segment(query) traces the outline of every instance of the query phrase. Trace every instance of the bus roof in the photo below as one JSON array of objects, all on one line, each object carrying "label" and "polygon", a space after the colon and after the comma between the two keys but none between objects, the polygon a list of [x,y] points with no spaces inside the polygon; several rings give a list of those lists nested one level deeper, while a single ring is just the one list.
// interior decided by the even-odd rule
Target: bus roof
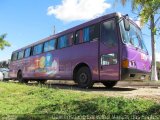
[{"label": "bus roof", "polygon": [[121,13],[116,12],[114,13],[106,14],[106,15],[99,17],[89,21],[76,26],[63,31],[54,35],[52,35],[43,39],[40,40],[29,45],[19,49],[13,52],[14,54],[14,52],[18,52],[19,51],[33,46],[44,42],[48,40],[56,38],[62,35],[68,34],[69,33],[74,32],[80,29],[85,27],[96,23],[99,22],[103,21],[103,20],[117,16],[120,16],[118,17],[122,16]]}]

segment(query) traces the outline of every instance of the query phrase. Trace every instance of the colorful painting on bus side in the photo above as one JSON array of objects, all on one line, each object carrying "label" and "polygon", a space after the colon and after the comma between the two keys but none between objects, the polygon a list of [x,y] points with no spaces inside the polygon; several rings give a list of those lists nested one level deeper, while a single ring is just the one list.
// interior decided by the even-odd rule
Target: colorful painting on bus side
[{"label": "colorful painting on bus side", "polygon": [[58,59],[53,57],[52,54],[49,53],[44,56],[42,56],[35,58],[34,58],[32,63],[34,63],[30,66],[35,66],[31,68],[33,68],[32,71],[34,71],[36,77],[37,76],[46,76],[46,75],[50,77],[54,76],[59,70],[59,61]]}]

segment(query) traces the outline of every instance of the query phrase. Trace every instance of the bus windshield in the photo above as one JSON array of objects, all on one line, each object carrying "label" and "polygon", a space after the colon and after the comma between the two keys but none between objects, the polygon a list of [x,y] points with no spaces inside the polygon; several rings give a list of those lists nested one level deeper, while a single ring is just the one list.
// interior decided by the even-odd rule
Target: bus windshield
[{"label": "bus windshield", "polygon": [[130,30],[128,31],[125,30],[123,21],[121,21],[120,24],[121,33],[123,41],[125,44],[128,44],[140,49],[141,49],[146,52],[148,53],[142,37],[142,33],[140,29],[131,23],[130,24]]}]

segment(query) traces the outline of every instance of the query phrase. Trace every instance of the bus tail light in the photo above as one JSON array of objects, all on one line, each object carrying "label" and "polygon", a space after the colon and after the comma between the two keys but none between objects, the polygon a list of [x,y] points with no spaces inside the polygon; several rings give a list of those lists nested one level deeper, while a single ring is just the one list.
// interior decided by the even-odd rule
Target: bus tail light
[{"label": "bus tail light", "polygon": [[122,68],[128,68],[129,66],[129,60],[125,59],[127,60],[123,60],[122,63]]}]

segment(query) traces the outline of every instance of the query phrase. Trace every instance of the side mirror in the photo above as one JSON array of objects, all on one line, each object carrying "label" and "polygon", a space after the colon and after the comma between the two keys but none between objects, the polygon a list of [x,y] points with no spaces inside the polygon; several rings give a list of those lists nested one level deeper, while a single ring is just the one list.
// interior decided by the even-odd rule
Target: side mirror
[{"label": "side mirror", "polygon": [[124,19],[124,27],[126,31],[129,31],[130,29],[130,25],[129,20],[125,19]]},{"label": "side mirror", "polygon": [[128,14],[125,18],[124,20],[123,18],[124,23],[124,27],[126,31],[129,31],[130,30],[130,26]]}]

